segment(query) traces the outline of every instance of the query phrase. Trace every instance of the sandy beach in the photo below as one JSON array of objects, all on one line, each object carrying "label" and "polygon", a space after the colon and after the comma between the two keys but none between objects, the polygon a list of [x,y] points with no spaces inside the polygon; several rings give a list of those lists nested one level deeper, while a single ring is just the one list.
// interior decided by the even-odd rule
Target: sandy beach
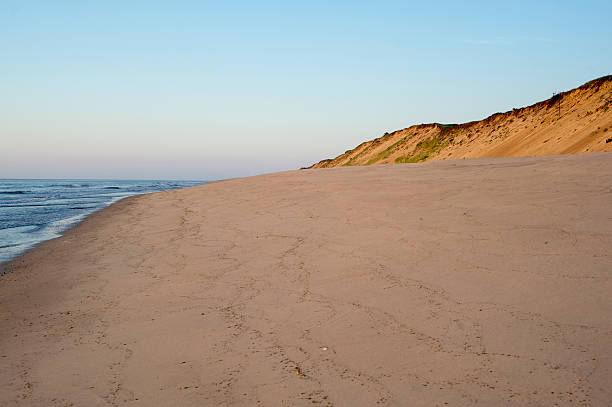
[{"label": "sandy beach", "polygon": [[432,163],[292,171],[212,183],[203,186],[128,198],[90,217],[62,237],[44,243],[4,267],[8,272],[0,277],[0,405],[5,406],[469,406],[611,406],[612,389],[612,152],[586,155],[437,161]]}]

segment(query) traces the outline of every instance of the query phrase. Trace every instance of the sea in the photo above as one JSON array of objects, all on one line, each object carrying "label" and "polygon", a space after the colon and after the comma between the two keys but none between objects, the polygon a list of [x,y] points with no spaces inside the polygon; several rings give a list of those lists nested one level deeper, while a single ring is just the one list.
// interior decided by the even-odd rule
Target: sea
[{"label": "sea", "polygon": [[207,181],[129,180],[117,180],[15,179],[0,179],[0,264],[10,260],[41,242],[58,237],[65,231],[89,215],[126,197],[153,192],[201,185]]}]

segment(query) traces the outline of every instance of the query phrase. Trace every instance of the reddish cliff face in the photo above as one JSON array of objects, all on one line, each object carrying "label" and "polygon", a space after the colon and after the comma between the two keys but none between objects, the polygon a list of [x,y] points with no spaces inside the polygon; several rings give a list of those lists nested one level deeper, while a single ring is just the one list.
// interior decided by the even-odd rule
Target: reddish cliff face
[{"label": "reddish cliff face", "polygon": [[522,156],[569,154],[602,151],[612,151],[612,76],[606,76],[589,82],[578,88],[557,95],[549,99],[527,107],[493,115],[483,120],[458,125],[426,124],[412,126],[363,143],[335,158],[321,161],[309,168],[324,168],[340,166],[387,164],[392,163],[410,163],[434,160],[464,158]]}]

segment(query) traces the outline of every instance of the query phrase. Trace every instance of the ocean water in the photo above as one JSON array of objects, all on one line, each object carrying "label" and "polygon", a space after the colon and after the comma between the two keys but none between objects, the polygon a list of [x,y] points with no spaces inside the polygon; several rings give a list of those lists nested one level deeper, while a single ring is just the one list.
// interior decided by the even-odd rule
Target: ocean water
[{"label": "ocean water", "polygon": [[193,186],[203,184],[205,181],[157,181],[77,180],[22,180],[0,179],[0,263],[10,260],[40,242],[60,236],[62,232],[82,220],[88,215],[126,197],[146,193]]}]

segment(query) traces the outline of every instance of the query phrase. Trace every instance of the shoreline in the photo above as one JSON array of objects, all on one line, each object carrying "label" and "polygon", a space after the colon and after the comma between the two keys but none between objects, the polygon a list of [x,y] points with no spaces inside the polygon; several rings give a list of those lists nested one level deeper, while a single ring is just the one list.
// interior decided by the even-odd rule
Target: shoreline
[{"label": "shoreline", "polygon": [[27,255],[31,252],[38,249],[48,243],[51,243],[59,239],[66,237],[81,225],[86,222],[95,215],[99,214],[124,201],[131,198],[142,195],[146,195],[158,192],[158,191],[135,195],[122,198],[106,206],[96,210],[85,216],[80,220],[70,225],[67,229],[63,230],[59,236],[53,238],[47,239],[35,244],[13,258],[3,262],[0,262],[0,280],[3,275],[11,272],[17,267],[16,264],[20,262],[21,258]]},{"label": "shoreline", "polygon": [[[127,198],[134,196],[153,193],[162,191],[160,190],[151,190],[148,192],[131,192],[130,194],[121,196],[109,197],[107,202],[101,202],[90,210],[79,214],[61,218],[39,225],[31,225],[15,226],[18,228],[22,227],[35,228],[37,233],[39,229],[45,230],[44,235],[38,238],[30,236],[28,240],[22,240],[13,246],[21,246],[19,252],[8,258],[4,258],[0,257],[0,275],[6,272],[3,266],[17,259],[22,255],[35,248],[42,243],[62,237],[66,232],[81,223],[92,215],[109,207]],[[85,181],[92,182],[110,181],[108,180],[82,180],[74,179],[64,180],[44,179],[34,180],[19,180],[24,182],[37,181],[72,182],[76,181],[81,182]],[[119,183],[132,182],[140,182],[137,180],[118,180]],[[197,185],[190,186],[196,186],[205,184],[210,181],[204,181]],[[158,182],[182,182],[172,180],[168,181],[155,181]],[[191,187],[189,186],[183,186],[175,189],[181,189]],[[89,198],[89,195],[85,194],[82,198]],[[120,190],[120,187],[115,188]],[[144,182],[151,182],[146,180]],[[192,181],[186,181],[191,183]]]},{"label": "shoreline", "polygon": [[390,405],[604,405],[612,396],[608,384],[612,376],[612,283],[608,277],[612,261],[612,221],[610,217],[612,152],[585,155],[437,161],[421,164],[299,170],[212,182],[194,187],[130,196],[90,215],[55,239],[45,241],[2,266],[11,267],[0,278],[0,404],[9,406],[116,405]]}]

